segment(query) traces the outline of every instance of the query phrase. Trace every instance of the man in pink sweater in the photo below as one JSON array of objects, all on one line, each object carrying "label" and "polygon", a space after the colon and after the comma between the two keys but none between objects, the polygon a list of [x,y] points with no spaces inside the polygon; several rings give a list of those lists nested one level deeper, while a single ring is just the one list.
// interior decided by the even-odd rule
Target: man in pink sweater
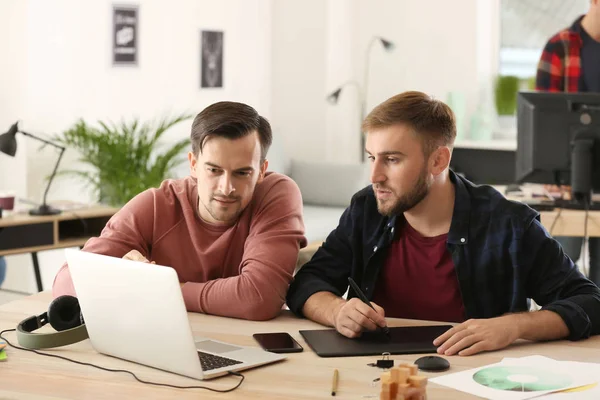
[{"label": "man in pink sweater", "polygon": [[[186,306],[189,311],[255,320],[266,320],[275,317],[281,309],[294,271],[299,249],[305,245],[301,195],[296,183],[284,175],[266,171],[268,166],[266,155],[272,140],[271,128],[267,120],[248,105],[231,102],[219,102],[208,107],[195,117],[191,132],[192,151],[188,154],[191,176],[182,179],[164,181],[159,188],[148,189],[135,197],[110,219],[100,236],[89,240],[83,250],[96,253],[171,266],[178,274]],[[53,285],[53,295],[75,294],[69,270],[66,263],[58,272]]]}]

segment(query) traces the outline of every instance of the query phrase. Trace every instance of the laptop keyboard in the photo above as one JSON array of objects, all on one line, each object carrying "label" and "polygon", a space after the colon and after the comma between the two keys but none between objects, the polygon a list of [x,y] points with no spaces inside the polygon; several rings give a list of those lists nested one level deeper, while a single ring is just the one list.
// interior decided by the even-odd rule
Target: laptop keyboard
[{"label": "laptop keyboard", "polygon": [[207,371],[211,370],[230,366],[238,364],[242,364],[242,362],[237,360],[232,359],[198,351],[199,357],[203,371]]}]

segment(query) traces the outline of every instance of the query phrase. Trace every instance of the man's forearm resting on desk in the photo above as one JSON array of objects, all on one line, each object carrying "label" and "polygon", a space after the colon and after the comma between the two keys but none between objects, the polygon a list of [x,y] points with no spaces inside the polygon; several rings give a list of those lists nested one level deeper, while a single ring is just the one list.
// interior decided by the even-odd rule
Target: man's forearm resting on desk
[{"label": "man's forearm resting on desk", "polygon": [[335,310],[346,302],[346,301],[330,292],[317,292],[310,297],[305,303],[302,310],[305,317],[326,326],[335,327]]},{"label": "man's forearm resting on desk", "polygon": [[[233,277],[218,279],[200,283],[196,282],[180,282],[185,304],[188,311],[205,313],[252,320],[267,320],[276,317],[280,312],[285,300],[285,290],[291,277],[291,272],[282,269],[269,280],[254,277],[252,271]],[[68,295],[76,296],[68,266],[64,265],[57,275],[53,287],[53,296]]]},{"label": "man's forearm resting on desk", "polygon": [[438,353],[448,355],[456,355],[467,356],[486,351],[498,350],[506,347],[519,339],[537,341],[563,339],[569,336],[569,330],[566,324],[558,314],[552,311],[541,311],[512,314],[490,319],[472,319],[452,328],[442,335],[434,340],[434,345],[439,346]]},{"label": "man's forearm resting on desk", "polygon": [[[250,320],[265,320],[274,318],[278,315],[284,303],[284,296],[277,292],[278,285],[264,284],[260,278],[252,279],[254,266],[247,266],[240,276],[232,277],[204,282],[180,282],[185,303],[188,311],[232,316],[237,317],[241,315]],[[122,258],[129,260],[155,264],[155,262],[147,259],[136,250],[132,250]],[[285,292],[286,285],[282,285],[280,291]],[[238,307],[230,307],[232,302]],[[287,280],[292,279],[290,274]],[[237,299],[240,294],[243,298]]]},{"label": "man's forearm resting on desk", "polygon": [[285,300],[285,291],[288,284],[271,284],[267,281],[253,279],[251,274],[243,274],[239,276],[219,279],[201,283],[193,282],[182,283],[183,297],[188,311],[232,317],[258,321],[268,320],[274,318],[280,313]]}]

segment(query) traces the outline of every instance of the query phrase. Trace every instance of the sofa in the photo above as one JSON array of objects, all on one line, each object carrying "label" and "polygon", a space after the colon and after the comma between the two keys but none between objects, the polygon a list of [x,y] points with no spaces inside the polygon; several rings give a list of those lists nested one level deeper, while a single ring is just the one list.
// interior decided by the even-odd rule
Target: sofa
[{"label": "sofa", "polygon": [[349,206],[352,196],[357,192],[369,184],[369,171],[368,164],[362,163],[346,164],[323,162],[311,162],[287,158],[280,145],[279,147],[275,140],[268,154],[269,166],[268,170],[286,174],[296,182],[301,192],[303,199],[303,216],[305,227],[305,234],[309,245],[302,250],[298,262],[298,267],[310,259],[319,246],[337,225],[345,209]]}]

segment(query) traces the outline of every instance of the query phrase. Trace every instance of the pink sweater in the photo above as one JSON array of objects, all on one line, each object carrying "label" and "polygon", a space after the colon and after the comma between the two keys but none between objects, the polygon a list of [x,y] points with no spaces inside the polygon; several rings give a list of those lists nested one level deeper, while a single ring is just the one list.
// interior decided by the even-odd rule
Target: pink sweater
[{"label": "pink sweater", "polygon": [[[100,236],[89,239],[83,250],[121,258],[131,250],[137,250],[149,260],[175,269],[181,282],[186,282],[182,289],[186,306],[189,311],[255,320],[267,320],[276,316],[284,303],[287,290],[292,278],[300,248],[306,245],[302,215],[302,199],[297,185],[287,176],[268,172],[266,178],[257,186],[252,200],[233,226],[218,226],[203,221],[198,214],[198,197],[196,181],[191,177],[163,182],[160,188],[146,190],[130,201],[110,219]],[[64,264],[56,275],[53,286],[53,295],[75,294],[68,266]]]}]

